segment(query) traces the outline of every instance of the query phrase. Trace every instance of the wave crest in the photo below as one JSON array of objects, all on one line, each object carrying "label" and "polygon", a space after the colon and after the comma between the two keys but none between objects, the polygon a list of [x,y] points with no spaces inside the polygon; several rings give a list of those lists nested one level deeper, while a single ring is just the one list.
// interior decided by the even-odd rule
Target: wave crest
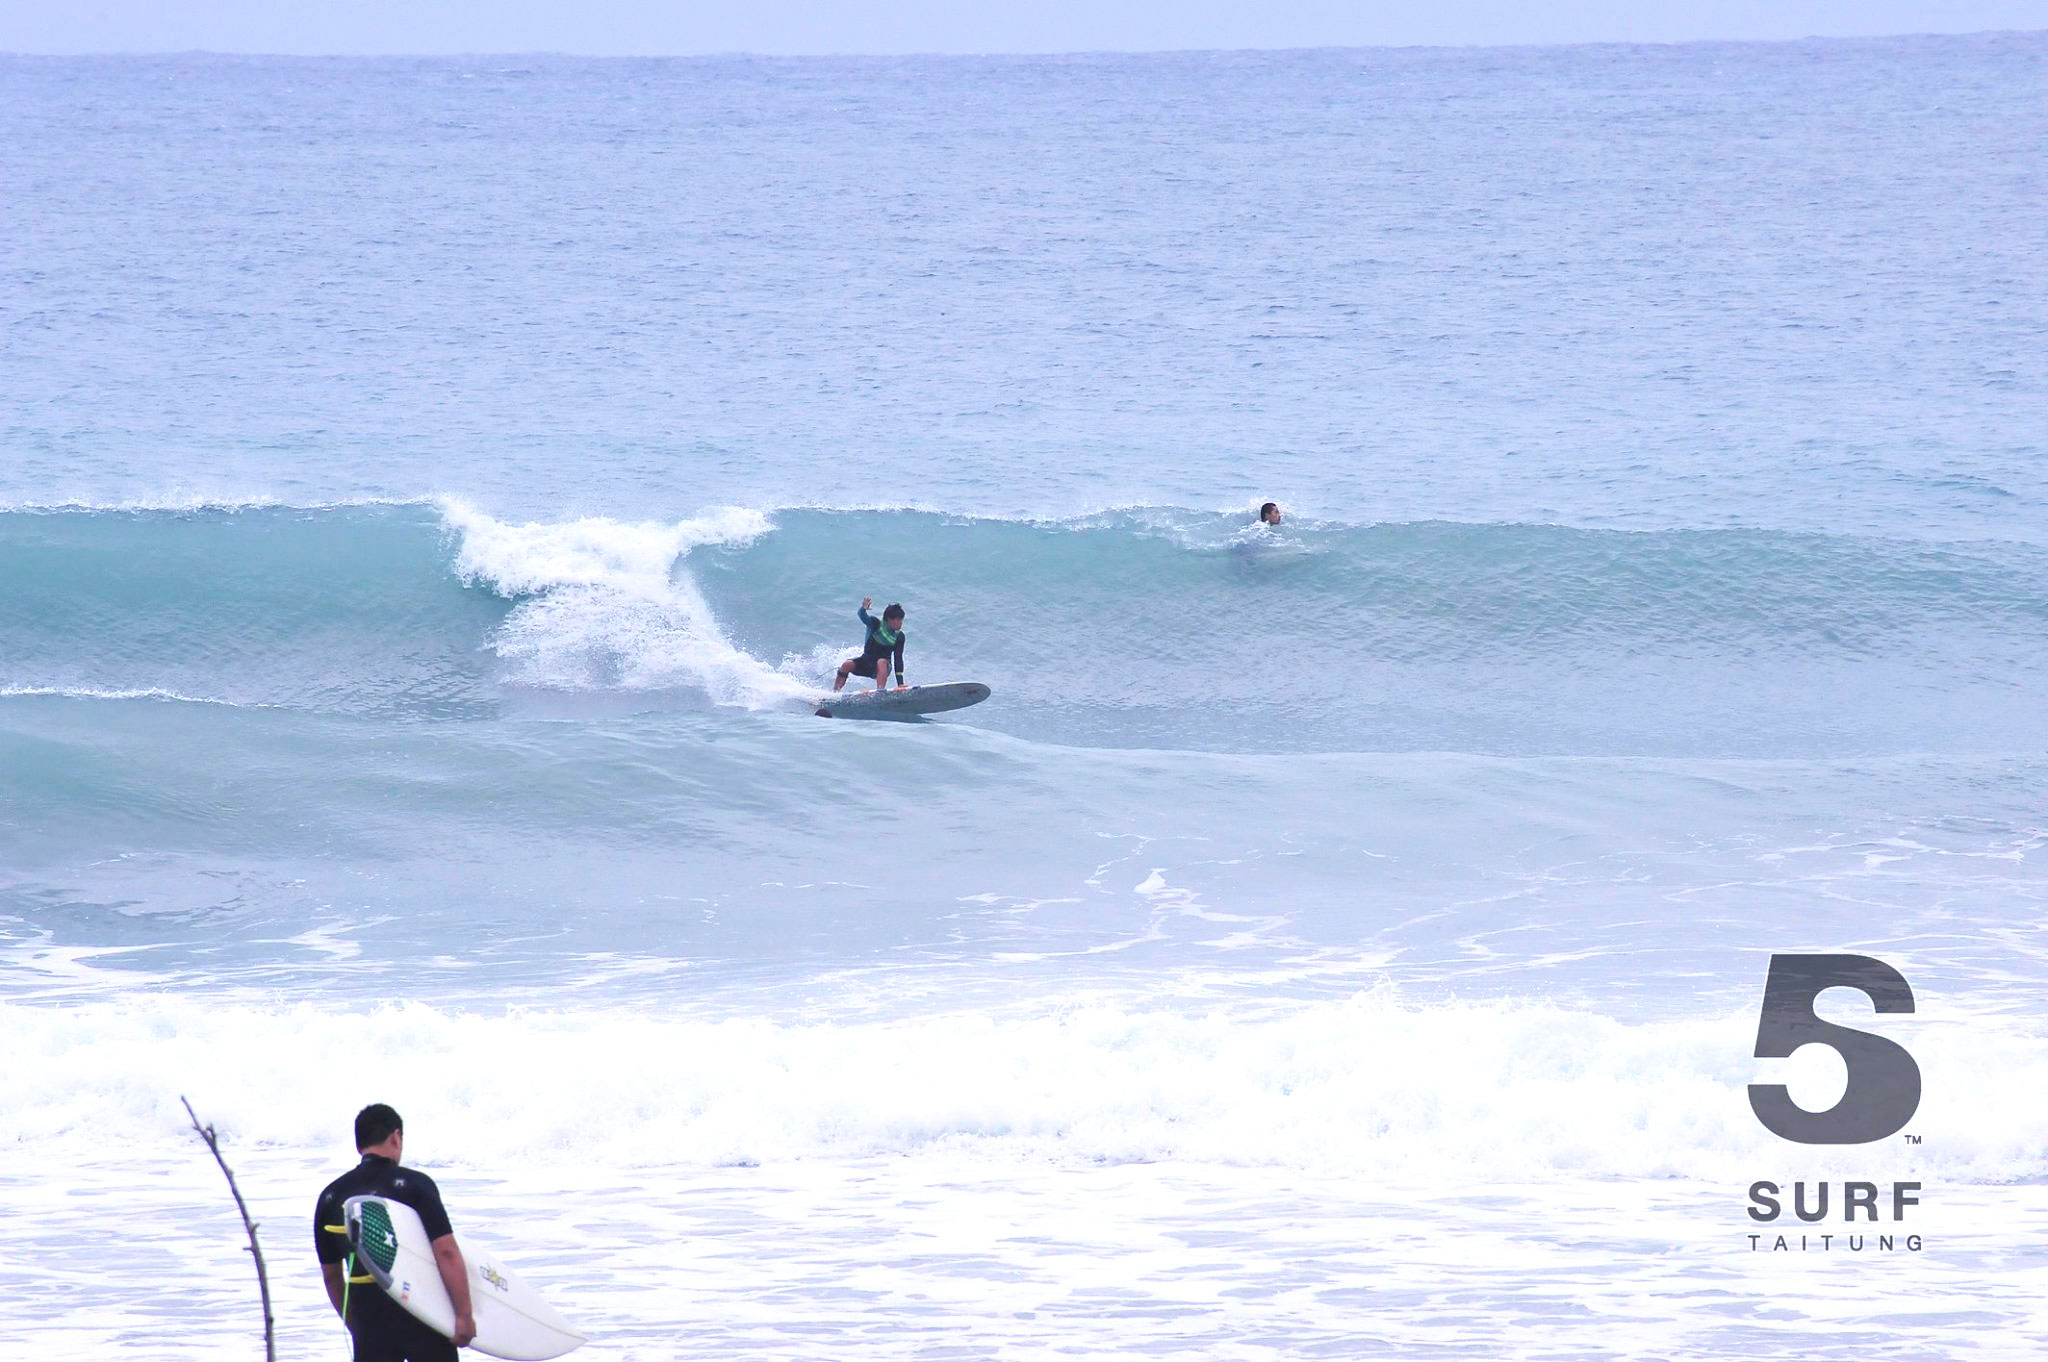
[{"label": "wave crest", "polygon": [[718,702],[757,706],[802,693],[803,685],[732,645],[683,562],[692,551],[709,545],[740,546],[772,530],[767,514],[733,507],[674,523],[629,523],[598,517],[563,523],[509,524],[455,501],[443,505],[444,524],[459,539],[454,569],[466,585],[481,586],[517,603],[494,635],[492,649],[513,667],[513,681],[552,689],[659,690],[693,686]]}]

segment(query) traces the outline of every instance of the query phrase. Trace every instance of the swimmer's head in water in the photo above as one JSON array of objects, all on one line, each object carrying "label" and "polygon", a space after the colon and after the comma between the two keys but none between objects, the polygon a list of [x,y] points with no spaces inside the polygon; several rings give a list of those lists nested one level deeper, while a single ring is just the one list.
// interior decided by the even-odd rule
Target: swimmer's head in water
[{"label": "swimmer's head in water", "polygon": [[1259,517],[1262,524],[1278,524],[1282,520],[1281,511],[1277,503],[1269,501],[1260,506]]}]

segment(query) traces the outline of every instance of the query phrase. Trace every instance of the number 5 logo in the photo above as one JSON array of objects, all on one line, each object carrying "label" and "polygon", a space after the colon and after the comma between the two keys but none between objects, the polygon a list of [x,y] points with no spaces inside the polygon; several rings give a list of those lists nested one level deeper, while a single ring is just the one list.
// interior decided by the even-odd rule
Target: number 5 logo
[{"label": "number 5 logo", "polygon": [[1886,1038],[1820,1020],[1813,1010],[1817,997],[1828,988],[1851,988],[1868,995],[1878,1014],[1913,1013],[1916,1007],[1909,983],[1896,969],[1871,957],[1854,955],[1772,955],[1755,1048],[1756,1058],[1785,1058],[1805,1044],[1824,1044],[1837,1052],[1847,1067],[1847,1085],[1841,1100],[1827,1112],[1809,1112],[1793,1103],[1784,1084],[1749,1084],[1747,1093],[1754,1113],[1767,1128],[1783,1139],[1806,1144],[1858,1144],[1884,1139],[1900,1131],[1915,1114],[1921,1095],[1921,1075],[1915,1059],[1901,1046]]}]

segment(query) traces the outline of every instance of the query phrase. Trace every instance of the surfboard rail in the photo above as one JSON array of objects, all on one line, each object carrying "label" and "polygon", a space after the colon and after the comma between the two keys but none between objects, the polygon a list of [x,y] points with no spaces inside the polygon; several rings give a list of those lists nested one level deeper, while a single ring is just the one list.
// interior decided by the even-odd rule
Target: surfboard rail
[{"label": "surfboard rail", "polygon": [[867,690],[828,693],[817,700],[815,711],[819,717],[876,719],[912,719],[966,708],[988,699],[992,692],[988,685],[977,682],[950,682],[881,691]]}]

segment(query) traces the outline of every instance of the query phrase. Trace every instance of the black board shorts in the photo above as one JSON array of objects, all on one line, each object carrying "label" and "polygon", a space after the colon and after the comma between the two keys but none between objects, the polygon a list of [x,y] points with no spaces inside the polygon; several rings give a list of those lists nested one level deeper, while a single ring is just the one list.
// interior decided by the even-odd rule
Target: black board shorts
[{"label": "black board shorts", "polygon": [[871,657],[864,654],[849,661],[848,666],[849,674],[872,679],[877,675],[877,663],[885,659]]}]

